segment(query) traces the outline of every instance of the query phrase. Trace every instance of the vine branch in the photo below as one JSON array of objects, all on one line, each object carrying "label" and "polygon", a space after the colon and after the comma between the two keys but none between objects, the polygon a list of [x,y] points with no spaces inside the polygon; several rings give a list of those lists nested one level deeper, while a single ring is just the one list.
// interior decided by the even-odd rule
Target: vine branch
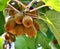
[{"label": "vine branch", "polygon": [[29,11],[31,12],[35,11],[39,9],[47,6],[48,5],[44,5],[40,6]]},{"label": "vine branch", "polygon": [[[37,10],[43,7],[47,6],[48,5],[43,5],[41,6],[40,6],[29,11],[30,12],[36,11]],[[42,19],[40,18],[36,15],[28,13],[24,13],[27,15],[28,15],[36,16],[31,18]],[[22,13],[11,5],[9,3],[8,6],[9,6],[14,10],[19,13]],[[31,2],[35,1],[36,0],[34,0]],[[31,3],[29,4],[32,5]],[[29,5],[29,7],[30,7],[30,6]]]},{"label": "vine branch", "polygon": [[[24,14],[31,16],[35,16],[31,18],[36,18],[37,20],[38,16],[33,14],[27,13]],[[19,13],[22,13],[11,5],[9,3],[8,6],[9,6],[14,10]]]},{"label": "vine branch", "polygon": [[25,6],[21,1],[15,0],[13,0],[23,6],[25,8],[26,8],[26,4]]},{"label": "vine branch", "polygon": [[38,16],[39,15],[32,14],[30,13],[26,13],[26,15],[28,15],[32,17],[32,18],[36,18],[37,20]]},{"label": "vine branch", "polygon": [[31,7],[36,0],[32,0],[27,6],[29,9]]},{"label": "vine branch", "polygon": [[14,10],[19,13],[22,13],[11,5],[9,3],[8,6],[9,6]]},{"label": "vine branch", "polygon": [[32,0],[26,7],[24,11],[27,12],[25,11],[30,11],[30,9],[29,9],[33,4],[36,0]]}]

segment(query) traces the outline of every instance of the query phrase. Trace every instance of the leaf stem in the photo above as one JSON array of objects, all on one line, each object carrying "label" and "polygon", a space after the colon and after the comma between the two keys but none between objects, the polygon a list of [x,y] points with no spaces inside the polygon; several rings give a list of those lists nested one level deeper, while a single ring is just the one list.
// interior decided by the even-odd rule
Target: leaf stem
[{"label": "leaf stem", "polygon": [[44,5],[40,6],[29,11],[31,12],[35,11],[39,9],[47,6],[48,5]]},{"label": "leaf stem", "polygon": [[31,10],[29,9],[33,4],[36,0],[32,0],[26,7],[24,11],[26,12]]},{"label": "leaf stem", "polygon": [[19,13],[22,13],[11,5],[9,3],[8,6],[9,6],[14,10]]},{"label": "leaf stem", "polygon": [[36,0],[32,0],[27,6],[29,9],[31,7]]}]

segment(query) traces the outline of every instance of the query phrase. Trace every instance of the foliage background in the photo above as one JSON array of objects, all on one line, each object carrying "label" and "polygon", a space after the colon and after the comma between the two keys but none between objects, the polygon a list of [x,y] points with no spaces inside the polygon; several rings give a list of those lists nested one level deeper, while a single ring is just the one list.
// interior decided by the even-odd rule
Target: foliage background
[{"label": "foliage background", "polygon": [[[52,47],[55,47],[56,49],[60,49],[60,0],[41,0],[43,1],[36,4],[33,4],[33,7],[37,7],[44,4],[48,6],[43,8],[42,8],[38,10],[38,11],[40,18],[44,18],[43,19],[35,20],[39,22],[37,23],[39,23],[41,27],[40,28],[40,32],[39,30],[36,36],[37,37],[31,38],[25,36],[25,35],[17,37],[16,36],[15,48],[18,49],[37,49],[37,48],[42,46],[42,49],[52,49]],[[5,31],[4,32],[4,27],[5,21],[6,13],[3,13],[3,12],[7,5],[7,2],[9,2],[9,0],[0,0],[0,37]],[[27,4],[32,0],[19,0],[21,1],[25,4]],[[54,45],[53,41],[56,40],[59,42],[55,44]],[[0,41],[1,41],[1,40],[0,39]],[[1,45],[1,44],[0,43],[0,45]],[[40,44],[40,45],[39,46],[39,44]],[[49,46],[49,44],[50,44],[50,45]]]}]

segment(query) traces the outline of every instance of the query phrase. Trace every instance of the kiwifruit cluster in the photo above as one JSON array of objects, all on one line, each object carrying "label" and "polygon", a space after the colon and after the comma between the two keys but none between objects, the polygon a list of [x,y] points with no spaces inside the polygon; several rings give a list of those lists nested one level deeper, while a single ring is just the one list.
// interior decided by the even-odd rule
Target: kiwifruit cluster
[{"label": "kiwifruit cluster", "polygon": [[31,16],[25,15],[23,14],[25,13],[18,13],[14,14],[14,17],[10,17],[6,23],[5,22],[4,28],[5,26],[5,31],[15,35],[17,36],[25,34],[29,36],[27,37],[31,37],[31,38],[35,36],[37,32],[40,28],[39,24],[36,22],[34,20]]}]

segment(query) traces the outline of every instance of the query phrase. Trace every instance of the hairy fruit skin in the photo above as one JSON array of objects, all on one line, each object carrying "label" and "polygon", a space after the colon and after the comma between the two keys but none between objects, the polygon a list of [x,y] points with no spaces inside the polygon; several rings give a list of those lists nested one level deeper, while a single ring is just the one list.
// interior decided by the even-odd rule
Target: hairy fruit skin
[{"label": "hairy fruit skin", "polygon": [[37,33],[37,31],[33,25],[32,27],[28,28],[25,27],[24,31],[25,29],[25,34],[29,35],[27,36],[31,38],[34,37]]},{"label": "hairy fruit skin", "polygon": [[16,36],[22,35],[24,32],[24,26],[22,25],[16,25],[15,29],[14,27],[14,32]]},{"label": "hairy fruit skin", "polygon": [[5,31],[7,32],[11,32],[14,28],[16,24],[14,18],[10,18],[6,23],[4,27],[5,27]]},{"label": "hairy fruit skin", "polygon": [[15,42],[16,38],[15,40],[15,35],[12,34],[7,32],[5,35],[5,40],[12,42]]},{"label": "hairy fruit skin", "polygon": [[16,14],[15,15],[15,22],[18,24],[22,24],[22,20],[24,16],[23,17],[23,13],[18,13]]},{"label": "hairy fruit skin", "polygon": [[11,15],[13,17],[16,13],[16,11],[15,11],[11,8],[9,8],[8,12],[10,17]]},{"label": "hairy fruit skin", "polygon": [[5,40],[9,40],[10,38],[9,34],[6,33],[5,36]]},{"label": "hairy fruit skin", "polygon": [[30,16],[26,16],[24,17],[22,22],[24,26],[28,28],[32,26],[33,26],[33,20]]},{"label": "hairy fruit skin", "polygon": [[39,23],[35,22],[34,21],[34,25],[37,31],[41,30],[40,29],[40,27]]}]

